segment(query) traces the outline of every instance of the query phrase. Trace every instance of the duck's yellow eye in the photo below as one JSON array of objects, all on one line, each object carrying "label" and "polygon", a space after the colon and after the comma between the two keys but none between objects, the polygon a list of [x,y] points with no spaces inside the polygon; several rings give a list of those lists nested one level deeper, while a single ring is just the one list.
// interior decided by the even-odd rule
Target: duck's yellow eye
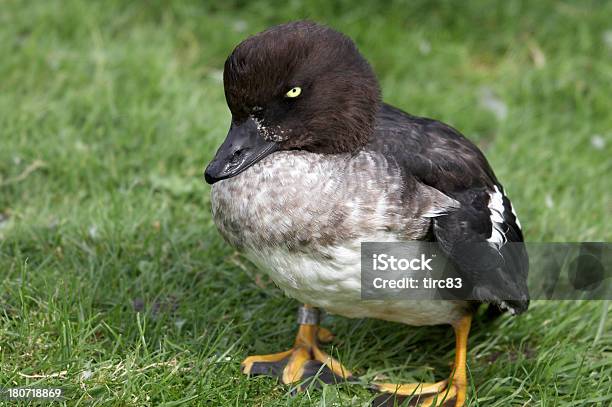
[{"label": "duck's yellow eye", "polygon": [[293,98],[298,97],[301,93],[301,88],[299,87],[292,87],[285,95],[286,97]]}]

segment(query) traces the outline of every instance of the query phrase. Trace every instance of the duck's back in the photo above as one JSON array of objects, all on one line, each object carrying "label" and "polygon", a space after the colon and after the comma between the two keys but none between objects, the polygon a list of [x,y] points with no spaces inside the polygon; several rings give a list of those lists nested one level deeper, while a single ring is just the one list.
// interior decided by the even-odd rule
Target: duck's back
[{"label": "duck's back", "polygon": [[475,145],[452,127],[435,120],[413,116],[389,105],[384,104],[377,115],[375,133],[366,149],[384,155],[388,162],[395,162],[402,173],[402,178],[433,189],[458,202],[458,207],[432,219],[432,237],[456,265],[462,277],[474,286],[472,297],[483,302],[491,302],[514,313],[524,312],[529,304],[527,287],[528,257],[524,244],[520,222],[510,201],[483,154]]}]

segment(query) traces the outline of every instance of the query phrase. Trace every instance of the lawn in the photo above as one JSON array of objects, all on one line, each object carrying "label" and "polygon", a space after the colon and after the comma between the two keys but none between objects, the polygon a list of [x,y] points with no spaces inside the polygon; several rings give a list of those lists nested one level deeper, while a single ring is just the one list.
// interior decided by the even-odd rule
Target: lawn
[{"label": "lawn", "polygon": [[[201,174],[230,125],[221,78],[224,59],[240,40],[275,23],[306,17],[331,25],[353,37],[379,76],[386,100],[412,113],[440,119],[459,129],[482,148],[513,199],[529,242],[611,241],[612,235],[612,1],[390,2],[317,1],[265,2],[64,1],[0,1],[0,385],[63,387],[67,405],[237,405],[365,405],[373,396],[364,385],[331,386],[290,396],[291,389],[267,377],[247,378],[240,373],[239,363],[248,354],[284,351],[294,340],[296,303],[284,297],[269,279],[223,242],[212,223],[208,187]],[[612,398],[612,323],[603,319],[603,302],[538,302],[522,317],[475,322],[468,360],[472,386],[469,402],[472,406],[559,406],[610,405]],[[452,331],[446,327],[416,328],[381,322],[328,316],[324,324],[338,336],[328,350],[368,381],[377,376],[402,381],[443,379],[454,351]]]}]

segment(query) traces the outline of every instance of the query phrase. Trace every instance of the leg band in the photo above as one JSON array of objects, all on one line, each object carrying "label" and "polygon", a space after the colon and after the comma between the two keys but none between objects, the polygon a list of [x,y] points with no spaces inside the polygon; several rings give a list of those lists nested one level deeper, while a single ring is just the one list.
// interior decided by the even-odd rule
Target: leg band
[{"label": "leg band", "polygon": [[320,322],[320,311],[315,308],[300,306],[298,310],[297,322],[301,325],[318,325]]}]

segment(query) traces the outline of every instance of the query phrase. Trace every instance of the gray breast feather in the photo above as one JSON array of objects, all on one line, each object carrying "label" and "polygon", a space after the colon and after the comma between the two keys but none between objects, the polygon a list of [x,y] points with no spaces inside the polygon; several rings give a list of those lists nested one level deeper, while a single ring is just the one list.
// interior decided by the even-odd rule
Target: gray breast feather
[{"label": "gray breast feather", "polygon": [[330,246],[346,240],[365,239],[379,231],[394,232],[400,239],[413,240],[422,239],[428,232],[432,218],[459,206],[458,202],[435,189],[402,176],[400,169],[392,162],[387,161],[383,155],[372,152],[363,152],[357,155],[324,155],[299,151],[287,151],[274,153],[234,178],[221,181],[213,185],[211,200],[214,220],[223,236],[233,245],[239,248],[247,246],[254,248],[283,246],[292,251],[312,251],[319,247]]}]

